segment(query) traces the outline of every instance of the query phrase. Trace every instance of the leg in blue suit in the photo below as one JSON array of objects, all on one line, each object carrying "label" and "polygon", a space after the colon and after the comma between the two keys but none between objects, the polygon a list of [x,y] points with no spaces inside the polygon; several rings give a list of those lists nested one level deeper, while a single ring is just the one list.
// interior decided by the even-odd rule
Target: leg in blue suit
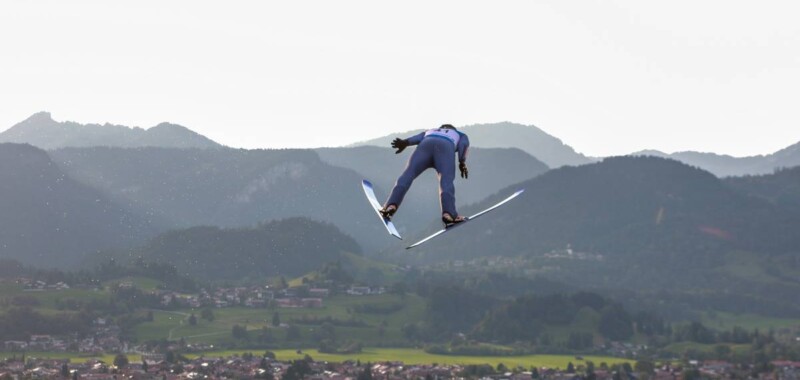
[{"label": "leg in blue suit", "polygon": [[405,195],[413,182],[421,173],[430,168],[435,168],[438,174],[440,198],[442,213],[446,212],[453,216],[458,215],[455,204],[455,188],[454,184],[455,174],[455,153],[453,143],[445,139],[428,137],[424,139],[413,152],[404,171],[398,179],[386,203],[387,206],[393,204],[399,207]]}]

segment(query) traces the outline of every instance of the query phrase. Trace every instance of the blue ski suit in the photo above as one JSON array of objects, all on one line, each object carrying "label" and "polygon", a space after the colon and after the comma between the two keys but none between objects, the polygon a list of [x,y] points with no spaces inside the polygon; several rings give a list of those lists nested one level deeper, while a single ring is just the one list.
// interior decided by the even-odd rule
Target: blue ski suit
[{"label": "blue ski suit", "polygon": [[398,179],[385,205],[393,204],[399,207],[412,183],[422,172],[429,168],[435,168],[438,174],[441,208],[443,213],[447,212],[454,217],[458,215],[455,203],[455,190],[454,183],[456,166],[453,154],[458,153],[458,159],[460,163],[466,161],[469,144],[467,135],[454,129],[444,128],[438,128],[426,131],[407,139],[410,145],[419,145],[412,154],[404,171]]}]

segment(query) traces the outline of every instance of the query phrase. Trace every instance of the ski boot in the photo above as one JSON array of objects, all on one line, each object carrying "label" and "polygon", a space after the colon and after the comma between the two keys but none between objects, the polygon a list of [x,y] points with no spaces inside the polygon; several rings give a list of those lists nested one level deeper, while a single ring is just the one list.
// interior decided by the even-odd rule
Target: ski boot
[{"label": "ski boot", "polygon": [[393,204],[391,204],[383,207],[379,212],[381,216],[388,220],[390,220],[397,210],[397,206]]},{"label": "ski boot", "polygon": [[450,213],[444,212],[442,215],[442,220],[445,226],[446,227],[466,221],[466,217],[459,215],[454,218]]}]

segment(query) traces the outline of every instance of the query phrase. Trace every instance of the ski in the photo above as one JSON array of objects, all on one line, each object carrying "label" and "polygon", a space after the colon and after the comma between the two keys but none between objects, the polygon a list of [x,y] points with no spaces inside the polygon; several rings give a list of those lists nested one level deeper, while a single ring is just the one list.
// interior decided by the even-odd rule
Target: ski
[{"label": "ski", "polygon": [[510,196],[501,201],[494,205],[480,212],[469,217],[465,221],[455,224],[451,224],[447,226],[443,229],[407,247],[406,249],[410,249],[418,246],[454,228],[467,223],[472,220],[497,208],[505,204],[511,200],[515,198],[525,191],[522,189],[517,191]]},{"label": "ski", "polygon": [[389,234],[397,238],[402,240],[402,238],[393,224],[390,219],[384,217],[380,214],[381,206],[377,199],[375,195],[373,186],[371,182],[365,179],[362,182],[362,186],[366,196],[370,204],[376,213],[383,223]]}]

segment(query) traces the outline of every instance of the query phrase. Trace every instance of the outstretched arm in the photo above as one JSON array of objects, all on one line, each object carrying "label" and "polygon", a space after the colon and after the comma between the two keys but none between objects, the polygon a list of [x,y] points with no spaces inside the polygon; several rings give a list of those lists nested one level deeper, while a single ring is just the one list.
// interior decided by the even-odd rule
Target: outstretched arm
[{"label": "outstretched arm", "polygon": [[407,140],[410,146],[411,145],[417,145],[422,141],[425,136],[425,132],[422,132],[409,138]]},{"label": "outstretched arm", "polygon": [[421,142],[425,135],[425,133],[423,132],[419,134],[406,139],[395,138],[391,143],[391,147],[397,149],[396,154],[400,153],[407,147],[411,145],[417,145]]}]

